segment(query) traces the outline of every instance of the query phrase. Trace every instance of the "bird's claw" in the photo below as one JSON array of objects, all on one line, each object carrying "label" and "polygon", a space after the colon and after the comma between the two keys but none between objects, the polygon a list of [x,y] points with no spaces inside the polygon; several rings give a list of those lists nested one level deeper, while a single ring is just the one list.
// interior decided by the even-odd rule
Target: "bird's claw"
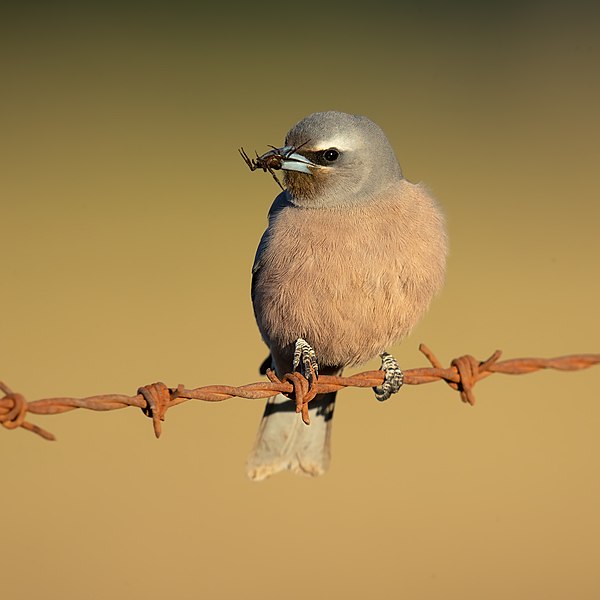
[{"label": "bird's claw", "polygon": [[387,400],[402,387],[404,380],[404,375],[397,362],[391,354],[384,352],[380,355],[382,360],[381,370],[385,371],[385,378],[381,386],[377,386],[373,388],[377,400],[381,402]]},{"label": "bird's claw", "polygon": [[302,338],[298,338],[295,345],[293,360],[293,371],[295,372],[299,370],[307,380],[311,389],[318,377],[318,364],[315,352],[311,346]]}]

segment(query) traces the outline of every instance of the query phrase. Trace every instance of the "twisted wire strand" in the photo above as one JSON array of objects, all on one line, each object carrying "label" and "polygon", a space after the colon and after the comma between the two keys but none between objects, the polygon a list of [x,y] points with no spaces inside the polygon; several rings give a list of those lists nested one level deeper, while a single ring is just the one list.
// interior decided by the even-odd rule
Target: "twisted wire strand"
[{"label": "twisted wire strand", "polygon": [[[267,375],[269,380],[240,386],[210,385],[188,390],[181,384],[175,388],[170,388],[160,381],[139,388],[136,395],[109,394],[97,395],[84,398],[58,397],[27,402],[23,395],[12,391],[6,384],[0,382],[0,390],[4,395],[0,400],[0,424],[7,429],[23,428],[49,440],[56,440],[53,434],[26,420],[28,413],[42,415],[59,414],[81,408],[97,411],[107,411],[136,406],[152,419],[155,436],[159,438],[167,410],[190,399],[217,403],[234,397],[249,399],[267,398],[279,393],[294,397],[296,404],[296,409],[306,421],[308,403],[318,394],[336,391],[349,387],[370,388],[381,385],[385,377],[385,372],[380,370],[362,372],[348,377],[322,375],[312,384],[300,373],[289,373],[279,380],[273,371],[268,370]],[[548,358],[521,358],[499,361],[502,352],[497,350],[486,360],[480,361],[470,355],[465,355],[452,360],[449,367],[444,367],[432,351],[422,343],[419,349],[433,366],[404,370],[404,384],[415,385],[444,381],[459,393],[462,401],[472,405],[476,403],[472,387],[479,381],[495,373],[518,375],[545,369],[572,371],[584,369],[600,363],[600,354],[582,354]]]}]

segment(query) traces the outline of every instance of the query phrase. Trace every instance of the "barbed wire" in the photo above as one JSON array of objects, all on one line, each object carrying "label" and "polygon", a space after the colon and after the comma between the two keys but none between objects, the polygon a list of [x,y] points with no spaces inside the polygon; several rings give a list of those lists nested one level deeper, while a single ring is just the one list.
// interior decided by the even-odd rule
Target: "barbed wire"
[{"label": "barbed wire", "polygon": [[[37,434],[47,440],[55,440],[55,436],[39,426],[26,421],[27,414],[45,415],[60,414],[81,408],[97,411],[107,411],[136,406],[153,421],[154,432],[157,438],[161,435],[161,424],[169,408],[191,400],[218,402],[237,397],[248,399],[268,398],[278,393],[286,394],[295,400],[297,412],[302,413],[303,420],[308,421],[308,404],[318,394],[337,391],[347,387],[369,388],[381,385],[386,373],[380,370],[366,371],[348,377],[320,375],[311,385],[301,373],[289,373],[279,380],[272,370],[267,370],[268,381],[253,383],[237,387],[225,385],[211,385],[189,390],[181,384],[171,389],[161,382],[140,387],[135,395],[107,394],[80,398],[60,397],[37,400],[28,402],[22,394],[14,392],[5,384],[0,381],[0,390],[5,394],[0,400],[0,424],[7,429],[22,428]],[[502,352],[497,350],[486,360],[480,361],[467,354],[451,361],[450,366],[445,368],[429,348],[422,343],[419,349],[431,363],[431,367],[414,368],[404,371],[404,384],[413,385],[444,381],[452,388],[458,391],[463,402],[475,404],[473,388],[477,382],[495,373],[516,375],[525,374],[544,369],[567,371],[581,370],[600,363],[600,354],[579,354],[546,359],[542,358],[521,358],[499,361]]]}]

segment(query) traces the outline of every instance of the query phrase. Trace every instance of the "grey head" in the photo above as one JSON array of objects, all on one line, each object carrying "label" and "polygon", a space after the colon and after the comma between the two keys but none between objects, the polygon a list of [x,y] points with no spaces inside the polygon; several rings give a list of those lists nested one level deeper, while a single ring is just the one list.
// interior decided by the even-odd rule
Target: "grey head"
[{"label": "grey head", "polygon": [[284,178],[291,202],[300,206],[331,208],[365,203],[402,179],[402,172],[393,150],[382,129],[367,117],[332,111],[314,113],[304,118],[291,128],[286,137],[282,153],[287,152],[292,159],[283,162]]}]

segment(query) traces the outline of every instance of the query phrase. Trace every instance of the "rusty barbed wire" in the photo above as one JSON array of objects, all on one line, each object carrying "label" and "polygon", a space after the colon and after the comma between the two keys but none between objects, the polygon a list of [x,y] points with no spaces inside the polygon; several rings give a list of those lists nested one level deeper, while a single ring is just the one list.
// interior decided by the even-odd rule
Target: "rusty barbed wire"
[{"label": "rusty barbed wire", "polygon": [[[22,394],[14,392],[5,384],[0,381],[0,390],[5,394],[0,400],[0,424],[7,429],[23,428],[49,440],[55,440],[55,436],[44,429],[25,420],[28,413],[43,415],[59,414],[81,408],[97,411],[107,411],[136,406],[153,421],[154,432],[157,438],[161,435],[161,424],[168,409],[189,400],[219,402],[235,397],[250,399],[268,398],[278,393],[283,393],[295,399],[297,412],[302,413],[303,419],[308,420],[308,404],[316,394],[337,391],[347,387],[369,388],[381,385],[386,374],[380,370],[362,372],[348,377],[321,375],[312,386],[301,373],[286,374],[280,381],[272,370],[267,370],[267,376],[269,380],[240,386],[212,385],[187,390],[182,384],[170,389],[162,381],[139,388],[136,395],[106,394],[81,398],[59,397],[27,402]],[[444,368],[439,360],[427,346],[421,344],[419,349],[431,363],[431,367],[414,368],[404,371],[404,384],[413,385],[444,381],[452,388],[458,391],[463,402],[475,404],[473,388],[477,382],[495,373],[512,374],[525,374],[544,369],[567,371],[581,370],[600,363],[600,354],[578,354],[546,359],[542,358],[521,358],[499,361],[502,352],[497,350],[486,360],[480,361],[467,354],[451,361],[450,367]]]}]

